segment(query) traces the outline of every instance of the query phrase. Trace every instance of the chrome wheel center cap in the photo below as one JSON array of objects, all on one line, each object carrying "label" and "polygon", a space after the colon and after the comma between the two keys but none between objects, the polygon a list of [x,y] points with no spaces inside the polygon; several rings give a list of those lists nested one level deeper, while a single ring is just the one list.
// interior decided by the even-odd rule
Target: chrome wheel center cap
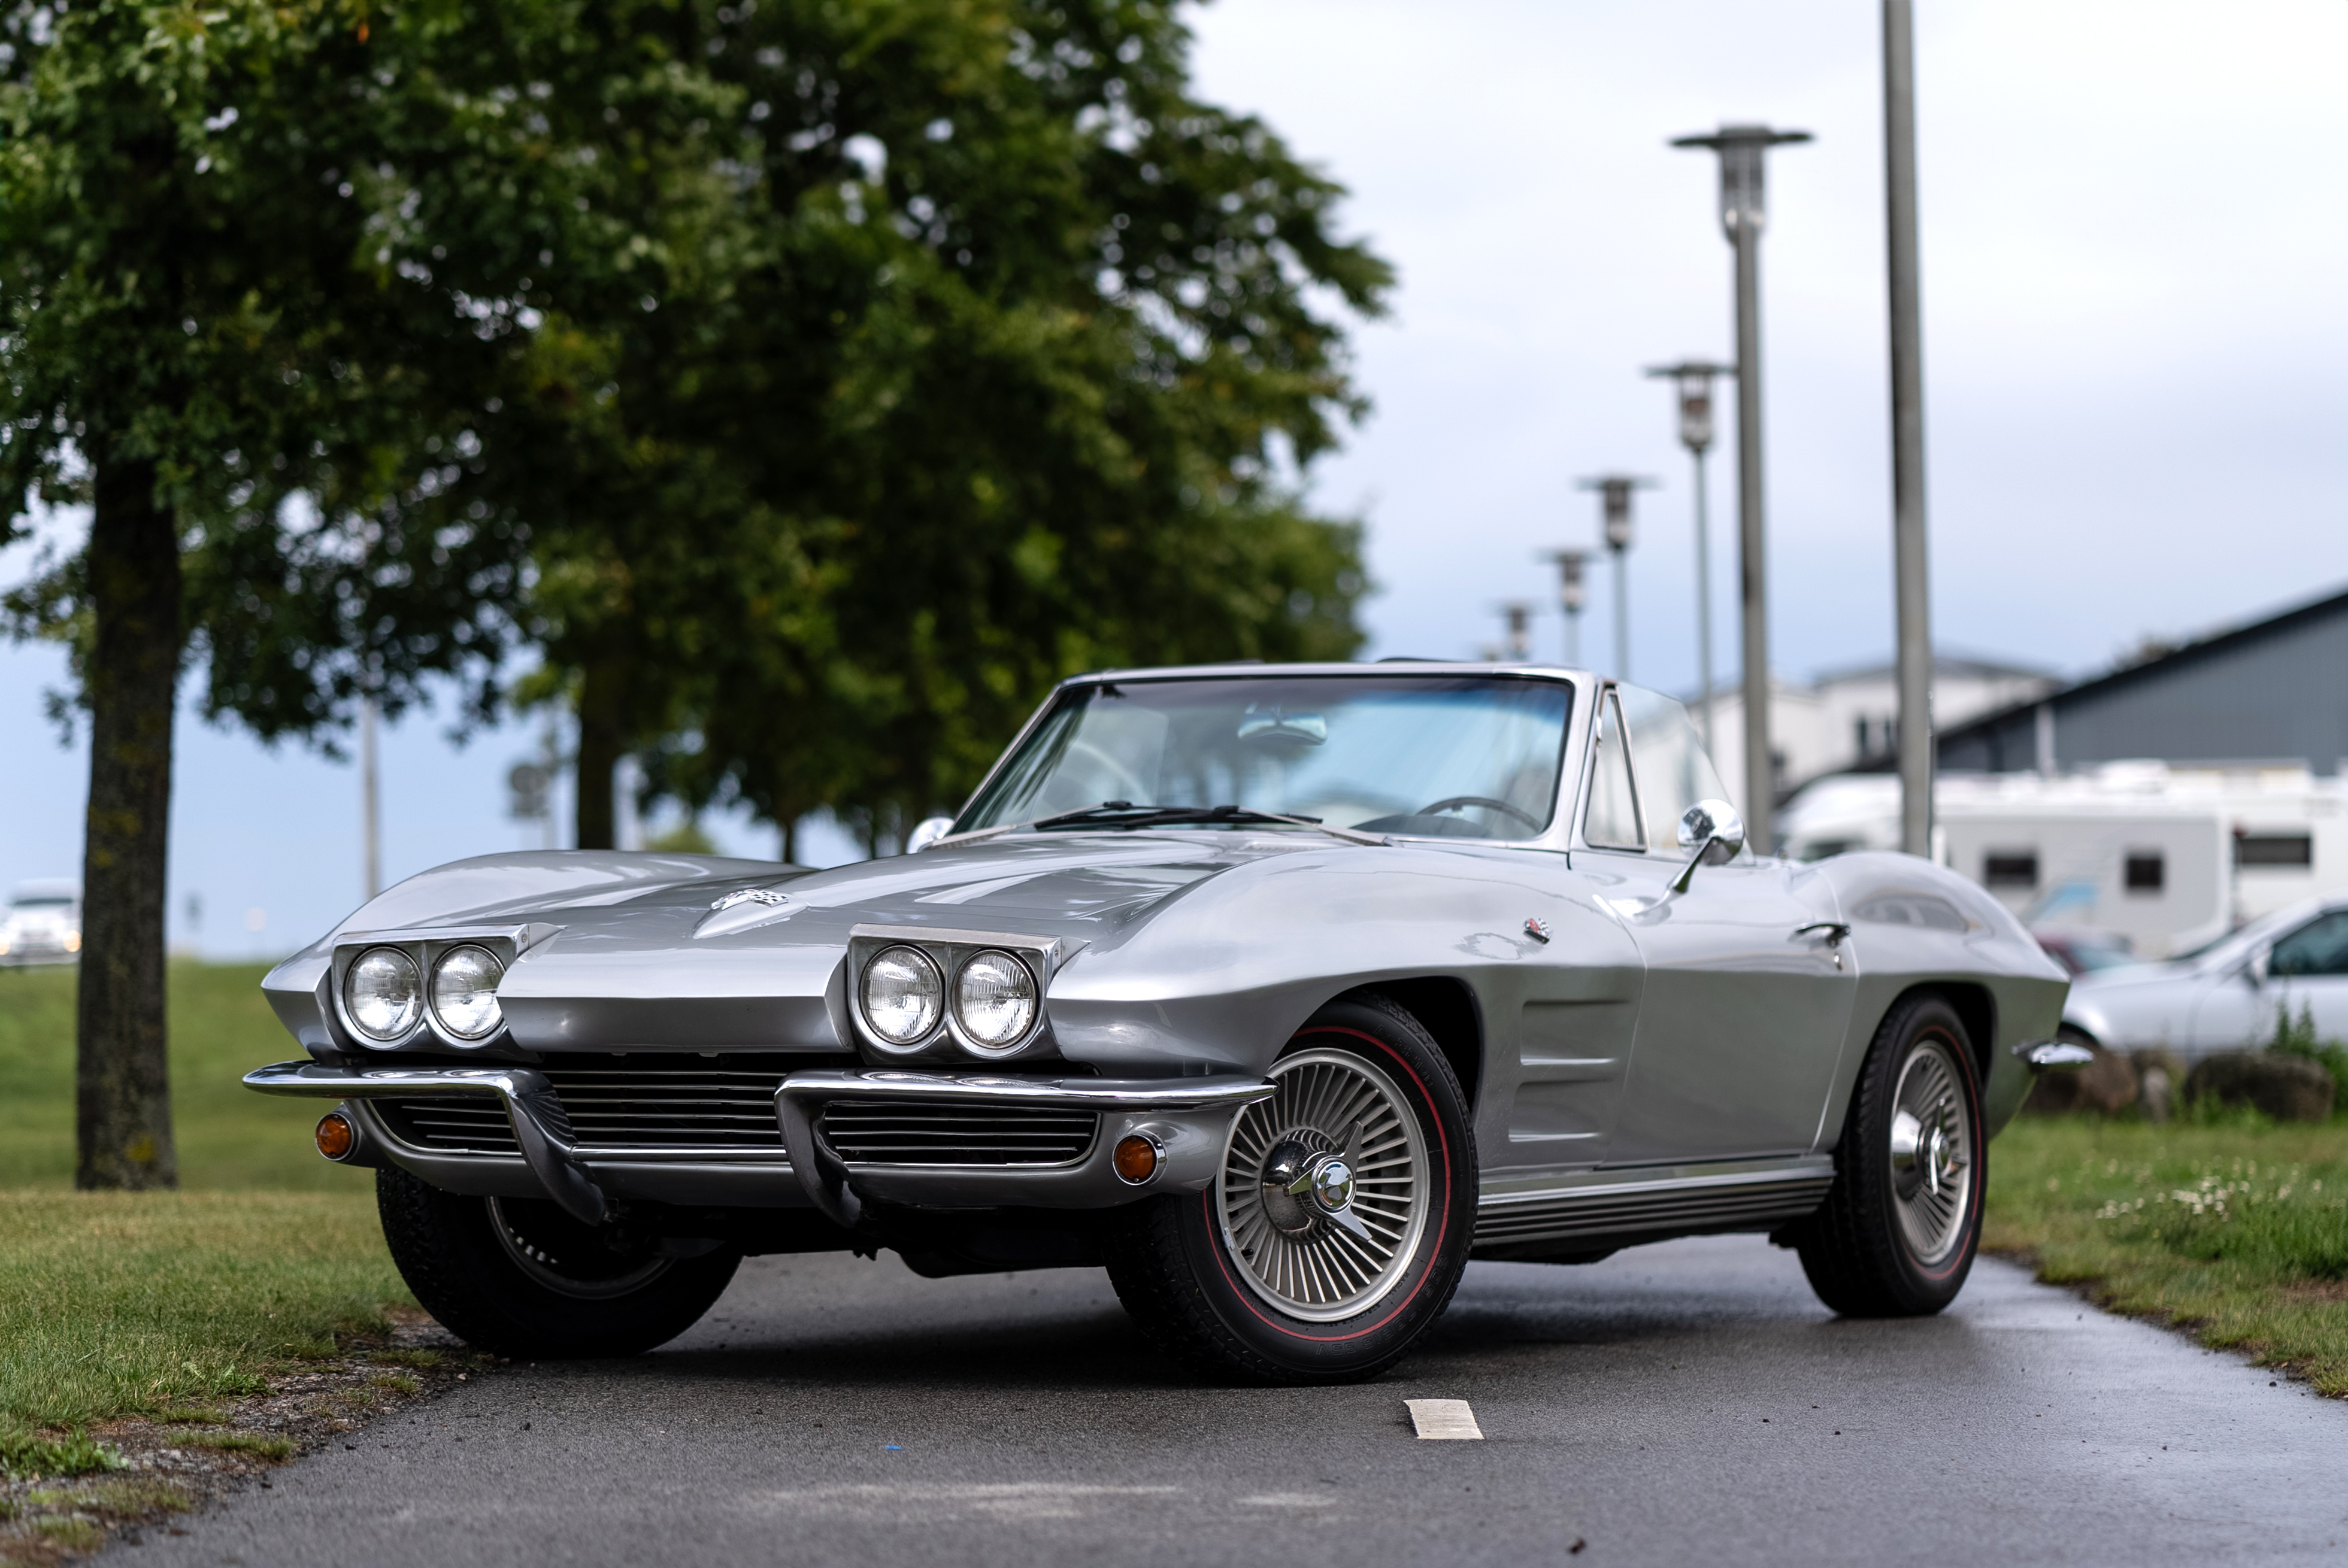
[{"label": "chrome wheel center cap", "polygon": [[1288,1235],[1303,1235],[1325,1219],[1348,1219],[1354,1179],[1352,1166],[1338,1153],[1314,1150],[1300,1140],[1284,1140],[1272,1151],[1259,1179],[1265,1215],[1276,1229]]},{"label": "chrome wheel center cap", "polygon": [[1335,1156],[1323,1156],[1315,1161],[1310,1173],[1312,1184],[1311,1192],[1317,1205],[1325,1212],[1334,1214],[1346,1208],[1351,1203],[1354,1177],[1351,1169],[1343,1159]]}]

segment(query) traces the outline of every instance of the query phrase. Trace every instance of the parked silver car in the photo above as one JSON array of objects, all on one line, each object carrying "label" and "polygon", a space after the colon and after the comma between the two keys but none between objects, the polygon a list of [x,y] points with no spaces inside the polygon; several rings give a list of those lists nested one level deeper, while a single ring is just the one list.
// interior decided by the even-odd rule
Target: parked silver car
[{"label": "parked silver car", "polygon": [[77,882],[61,879],[24,882],[12,890],[5,915],[0,917],[0,965],[72,962],[77,958],[81,945],[81,887]]},{"label": "parked silver car", "polygon": [[2321,1040],[2348,1039],[2348,896],[2313,898],[2256,921],[2199,950],[2165,962],[2098,970],[2075,979],[2063,1015],[2066,1032],[2118,1051],[2170,1049],[2189,1061],[2217,1051],[2253,1047],[2273,1036],[2280,1014],[2297,1020],[2304,1009]]},{"label": "parked silver car", "polygon": [[1678,704],[1583,672],[1505,665],[1383,664],[1138,670],[1066,682],[1019,736],[956,820],[923,825],[918,853],[822,872],[673,854],[493,855],[441,866],[385,893],[266,979],[267,995],[310,1056],[249,1074],[253,1089],[341,1101],[318,1131],[329,1156],[375,1166],[390,1248],[421,1302],[469,1341],[511,1355],[630,1353],[677,1334],[713,1303],[744,1253],[891,1247],[924,1275],[1103,1264],[1129,1310],[1171,1351],[1224,1375],[1297,1382],[1360,1378],[1393,1362],[1444,1309],[1469,1256],[1575,1263],[1677,1234],[1754,1230],[1796,1247],[1823,1299],[1849,1314],[1931,1313],[1961,1288],[1979,1237],[1985,1143],[2024,1099],[2032,1067],[2086,1053],[2052,1044],[2066,981],[2009,914],[1971,883],[1917,858],[1862,853],[1811,866],[1756,856]]}]

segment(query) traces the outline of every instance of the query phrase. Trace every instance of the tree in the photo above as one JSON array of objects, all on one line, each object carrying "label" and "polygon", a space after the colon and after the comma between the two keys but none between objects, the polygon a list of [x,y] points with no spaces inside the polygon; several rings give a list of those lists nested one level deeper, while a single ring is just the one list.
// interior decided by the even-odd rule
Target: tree
[{"label": "tree", "polygon": [[624,102],[697,177],[654,183],[690,210],[725,178],[694,141],[730,93],[638,47],[665,5],[235,0],[19,4],[0,15],[0,488],[10,538],[33,498],[92,506],[88,543],[9,598],[12,630],[67,641],[92,740],[77,1057],[77,1182],[84,1186],[166,1186],[175,1180],[164,1048],[162,914],[175,687],[186,651],[206,665],[205,711],[263,734],[330,739],[364,694],[395,713],[435,678],[471,671],[481,706],[526,574],[527,519],[494,476],[528,455],[488,448],[481,433],[513,392],[543,383],[547,363],[592,358],[612,316],[639,309],[640,190],[605,118]]},{"label": "tree", "polygon": [[1241,657],[1345,657],[1358,644],[1351,607],[1362,586],[1355,530],[1305,512],[1295,477],[1361,405],[1345,381],[1340,311],[1375,313],[1391,272],[1363,247],[1334,237],[1335,185],[1297,163],[1262,123],[1197,102],[1186,83],[1187,34],[1169,7],[1128,0],[776,0],[679,11],[675,48],[739,91],[733,154],[747,192],[738,267],[629,325],[612,347],[628,482],[592,487],[620,506],[537,534],[548,680],[575,692],[581,714],[580,843],[606,842],[610,769],[626,749],[647,751],[655,785],[697,804],[731,794],[785,826],[818,803],[853,807],[875,825],[957,800],[1050,681],[1098,664]]}]

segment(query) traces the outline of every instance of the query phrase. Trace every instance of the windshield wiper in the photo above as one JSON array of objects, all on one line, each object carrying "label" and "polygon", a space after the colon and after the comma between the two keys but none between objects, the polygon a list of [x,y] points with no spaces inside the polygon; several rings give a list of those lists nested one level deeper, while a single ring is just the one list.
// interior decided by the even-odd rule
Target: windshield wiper
[{"label": "windshield wiper", "polygon": [[1206,806],[1139,805],[1116,801],[1025,824],[1038,832],[1098,827],[1126,830],[1187,824],[1215,825],[1281,824],[1306,827],[1354,843],[1384,846],[1388,841],[1383,836],[1330,825],[1314,817],[1266,812],[1234,804]]}]

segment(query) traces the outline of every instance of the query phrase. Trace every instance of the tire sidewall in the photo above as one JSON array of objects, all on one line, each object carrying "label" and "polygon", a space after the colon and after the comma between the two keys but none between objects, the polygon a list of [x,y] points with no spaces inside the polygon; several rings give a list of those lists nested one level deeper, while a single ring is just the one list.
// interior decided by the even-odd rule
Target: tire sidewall
[{"label": "tire sidewall", "polygon": [[[1868,1063],[1869,1081],[1862,1124],[1852,1128],[1859,1145],[1850,1152],[1849,1166],[1865,1195],[1869,1225],[1889,1265],[1887,1284],[1907,1311],[1938,1311],[1960,1293],[1978,1251],[1985,1192],[1986,1155],[1977,1071],[1962,1020],[1943,999],[1929,997],[1910,1005]],[[1900,1220],[1890,1146],[1891,1122],[1897,1109],[1894,1098],[1903,1068],[1929,1039],[1939,1041],[1956,1066],[1971,1155],[1964,1173],[1968,1185],[1966,1219],[1960,1242],[1940,1264],[1926,1266],[1913,1253]]]},{"label": "tire sidewall", "polygon": [[1413,1024],[1383,1008],[1344,1000],[1323,1009],[1293,1035],[1282,1055],[1310,1050],[1345,1050],[1371,1063],[1396,1085],[1418,1123],[1427,1153],[1429,1209],[1412,1265],[1391,1290],[1353,1318],[1316,1323],[1283,1314],[1244,1284],[1226,1246],[1215,1187],[1173,1199],[1175,1235],[1183,1264],[1224,1330],[1287,1377],[1302,1380],[1358,1377],[1398,1358],[1447,1305],[1466,1264],[1474,1225],[1477,1161],[1462,1098],[1449,1067]]}]

